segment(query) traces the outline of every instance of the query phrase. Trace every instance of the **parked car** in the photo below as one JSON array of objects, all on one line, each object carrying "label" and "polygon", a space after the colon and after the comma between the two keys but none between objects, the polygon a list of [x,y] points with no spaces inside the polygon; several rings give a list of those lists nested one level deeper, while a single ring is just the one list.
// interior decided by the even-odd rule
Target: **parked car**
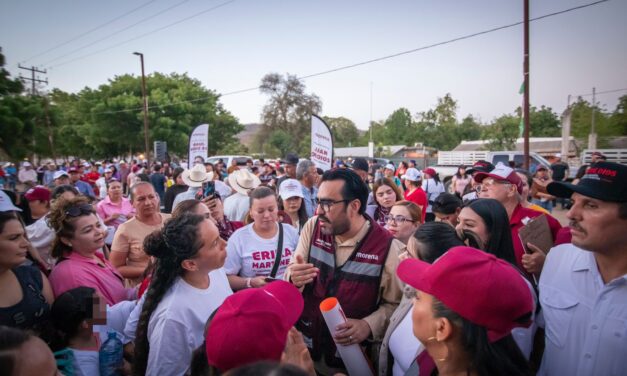
[{"label": "parked car", "polygon": [[217,163],[221,158],[226,165],[227,169],[231,164],[234,158],[236,160],[238,165],[246,165],[246,161],[249,159],[253,160],[251,156],[239,155],[216,155],[218,156],[213,156],[206,159],[206,163],[207,162],[214,164]]}]

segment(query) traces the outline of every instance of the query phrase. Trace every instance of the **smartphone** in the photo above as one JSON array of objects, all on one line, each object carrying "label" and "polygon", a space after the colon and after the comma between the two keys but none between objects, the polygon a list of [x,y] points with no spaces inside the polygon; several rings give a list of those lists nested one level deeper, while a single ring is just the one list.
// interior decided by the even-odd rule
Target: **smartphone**
[{"label": "smartphone", "polygon": [[265,277],[264,280],[267,283],[273,282],[278,280],[277,278],[273,278],[268,276],[269,277]]},{"label": "smartphone", "polygon": [[211,181],[203,183],[202,188],[202,198],[213,197],[215,194],[215,183],[214,181]]}]

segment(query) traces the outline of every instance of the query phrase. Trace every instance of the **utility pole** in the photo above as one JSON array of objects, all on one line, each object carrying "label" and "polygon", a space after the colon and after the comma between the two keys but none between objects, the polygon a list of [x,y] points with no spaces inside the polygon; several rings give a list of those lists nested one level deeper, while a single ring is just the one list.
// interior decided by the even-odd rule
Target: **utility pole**
[{"label": "utility pole", "polygon": [[36,83],[43,83],[48,84],[48,81],[39,79],[39,77],[35,78],[35,74],[38,73],[46,74],[48,72],[44,69],[45,70],[40,70],[33,66],[30,67],[30,68],[22,66],[21,64],[18,64],[18,68],[21,69],[31,71],[31,76],[30,78],[26,77],[24,77],[20,74],[19,78],[22,80],[26,80],[31,81],[32,86],[31,91],[31,95],[36,95]]},{"label": "utility pole", "polygon": [[588,149],[592,150],[597,148],[597,135],[595,131],[595,117],[596,95],[596,89],[597,88],[593,87],[592,92],[592,103],[591,124],[591,128],[588,140]]},{"label": "utility pole", "polygon": [[141,61],[142,83],[143,109],[144,121],[144,131],[145,153],[145,158],[148,165],[150,152],[149,145],[149,136],[148,131],[149,127],[148,120],[148,106],[146,92],[146,84],[144,66],[144,58],[143,53],[135,52],[132,54],[139,56]]},{"label": "utility pole", "polygon": [[524,168],[529,171],[529,133],[530,129],[529,108],[529,34],[529,0],[524,0],[524,64],[523,68],[524,78],[524,102],[523,106],[524,126]]}]

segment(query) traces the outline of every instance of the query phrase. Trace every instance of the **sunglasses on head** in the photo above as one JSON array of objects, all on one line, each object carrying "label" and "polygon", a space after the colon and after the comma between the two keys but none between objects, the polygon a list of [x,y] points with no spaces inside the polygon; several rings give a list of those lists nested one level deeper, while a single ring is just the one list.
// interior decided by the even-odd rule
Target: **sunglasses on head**
[{"label": "sunglasses on head", "polygon": [[73,206],[67,209],[65,213],[68,216],[72,217],[76,217],[81,215],[85,215],[92,214],[94,211],[93,207],[89,204],[82,204],[78,206]]}]

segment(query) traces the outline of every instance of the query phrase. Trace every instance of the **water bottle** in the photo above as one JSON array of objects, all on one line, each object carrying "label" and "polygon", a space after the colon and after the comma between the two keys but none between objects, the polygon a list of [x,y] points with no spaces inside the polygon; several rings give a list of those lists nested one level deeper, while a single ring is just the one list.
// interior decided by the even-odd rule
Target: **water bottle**
[{"label": "water bottle", "polygon": [[101,376],[112,376],[121,374],[119,370],[123,365],[123,343],[118,339],[115,331],[111,330],[108,333],[108,338],[101,346],[99,352],[99,367]]}]

